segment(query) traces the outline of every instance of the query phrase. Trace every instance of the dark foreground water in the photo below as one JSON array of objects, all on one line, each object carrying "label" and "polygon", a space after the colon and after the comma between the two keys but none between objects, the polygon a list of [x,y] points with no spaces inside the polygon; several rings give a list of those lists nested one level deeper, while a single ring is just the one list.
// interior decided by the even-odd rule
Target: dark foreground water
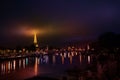
[{"label": "dark foreground water", "polygon": [[[58,79],[61,80],[65,78],[73,80],[75,79],[82,80],[95,80],[97,79],[104,80],[102,79],[107,80],[119,80],[119,73],[117,69],[118,69],[117,62],[112,60],[110,62],[110,60],[105,63],[106,62],[99,63],[96,58],[93,58],[96,56],[89,55],[85,56],[81,55],[67,55],[69,56],[64,55],[60,55],[50,56],[47,55],[42,58],[40,57],[29,57],[18,59],[9,60],[0,62],[0,80],[21,80],[28,79],[35,76],[42,76],[53,77]],[[113,78],[109,76],[113,76],[115,78]]]}]

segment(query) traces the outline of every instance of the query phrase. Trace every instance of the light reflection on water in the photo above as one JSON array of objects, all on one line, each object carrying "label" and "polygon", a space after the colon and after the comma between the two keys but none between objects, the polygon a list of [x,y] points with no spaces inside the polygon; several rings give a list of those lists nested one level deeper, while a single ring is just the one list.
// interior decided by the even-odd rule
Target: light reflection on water
[{"label": "light reflection on water", "polygon": [[55,56],[53,54],[53,64],[57,63],[56,62]]},{"label": "light reflection on water", "polygon": [[[69,53],[65,54],[67,53],[62,54],[62,53],[59,55],[53,55],[51,59],[52,59],[52,62],[50,62],[50,57],[47,55],[46,54],[43,58],[41,57],[37,57],[33,58],[35,57],[30,57],[24,58],[13,60],[5,61],[0,63],[0,68],[1,66],[0,70],[1,68],[0,72],[0,76],[1,75],[7,74],[20,69],[23,69],[32,65],[34,66],[34,71],[35,75],[38,75],[38,66],[41,65],[47,64],[51,64],[51,63],[55,65],[60,64],[67,64],[65,63],[70,64],[74,64],[74,62],[76,63],[77,61],[80,65],[82,62],[83,61],[87,60],[87,63],[85,64],[90,64],[91,62],[91,56],[87,56],[85,57],[81,55],[78,55],[77,51],[76,53],[71,53],[71,54]],[[74,57],[78,57],[79,58],[74,58]]]},{"label": "light reflection on water", "polygon": [[28,65],[28,58],[26,58],[26,65]]},{"label": "light reflection on water", "polygon": [[16,61],[14,59],[13,64],[13,68],[15,71],[16,67]]},{"label": "light reflection on water", "polygon": [[26,64],[25,63],[25,59],[23,59],[23,68],[27,67],[25,66]]},{"label": "light reflection on water", "polygon": [[70,56],[70,64],[72,64],[72,56]]},{"label": "light reflection on water", "polygon": [[89,65],[91,61],[91,57],[89,56],[88,56],[88,61]]},{"label": "light reflection on water", "polygon": [[8,74],[10,71],[10,60],[8,63]]},{"label": "light reflection on water", "polygon": [[19,68],[21,68],[21,58],[19,61]]},{"label": "light reflection on water", "polygon": [[82,61],[82,56],[80,54],[80,64]]},{"label": "light reflection on water", "polygon": [[35,63],[34,70],[36,76],[38,72],[38,66],[37,65],[39,64],[38,61],[39,60],[36,56],[35,61]]},{"label": "light reflection on water", "polygon": [[0,73],[1,72],[0,74],[6,74],[12,72],[10,71],[14,71],[18,69],[18,68],[22,68],[22,65],[24,69],[28,64],[28,57],[25,61],[25,59],[13,60],[7,61],[0,63],[1,64],[0,68],[1,67]]}]

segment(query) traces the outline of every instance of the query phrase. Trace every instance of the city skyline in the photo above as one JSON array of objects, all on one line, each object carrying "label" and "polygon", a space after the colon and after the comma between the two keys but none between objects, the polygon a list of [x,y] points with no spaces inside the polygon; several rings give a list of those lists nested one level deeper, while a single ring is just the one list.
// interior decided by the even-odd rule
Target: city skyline
[{"label": "city skyline", "polygon": [[0,3],[0,61],[0,80],[120,80],[120,0],[1,0]]}]

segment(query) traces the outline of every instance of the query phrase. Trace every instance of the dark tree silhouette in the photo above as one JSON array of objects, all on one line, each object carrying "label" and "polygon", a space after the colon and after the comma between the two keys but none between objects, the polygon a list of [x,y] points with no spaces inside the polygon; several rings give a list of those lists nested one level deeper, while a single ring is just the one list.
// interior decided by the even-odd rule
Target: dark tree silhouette
[{"label": "dark tree silhouette", "polygon": [[115,48],[120,47],[120,35],[116,34],[112,32],[108,32],[103,34],[98,38],[98,43],[99,43],[101,47],[108,48]]}]

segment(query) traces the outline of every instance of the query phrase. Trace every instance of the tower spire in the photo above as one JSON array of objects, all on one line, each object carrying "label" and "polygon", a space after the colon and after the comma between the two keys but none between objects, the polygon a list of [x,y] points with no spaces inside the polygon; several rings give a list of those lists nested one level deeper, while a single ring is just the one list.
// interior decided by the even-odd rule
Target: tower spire
[{"label": "tower spire", "polygon": [[37,38],[37,34],[38,33],[34,32],[34,42],[33,42],[36,48],[38,47]]},{"label": "tower spire", "polygon": [[34,44],[37,44],[37,35],[35,31],[34,34]]}]

